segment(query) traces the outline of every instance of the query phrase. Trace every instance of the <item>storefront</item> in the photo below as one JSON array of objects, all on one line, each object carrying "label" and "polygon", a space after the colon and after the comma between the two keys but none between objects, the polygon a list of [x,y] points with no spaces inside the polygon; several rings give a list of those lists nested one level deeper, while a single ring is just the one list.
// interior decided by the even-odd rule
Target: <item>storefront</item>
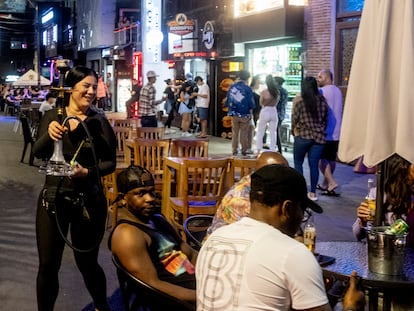
[{"label": "storefront", "polygon": [[283,87],[287,89],[289,93],[289,98],[291,99],[300,93],[300,85],[302,77],[302,67],[300,55],[301,54],[302,46],[301,42],[296,42],[294,43],[278,44],[262,47],[247,46],[247,56],[248,70],[250,71],[252,76],[259,75],[261,76],[261,81],[265,81],[265,76],[269,74],[276,76],[283,77],[285,80]]},{"label": "storefront", "polygon": [[[235,0],[235,12],[233,36],[236,51],[240,54],[244,55],[246,68],[253,76],[257,75],[261,76],[262,88],[264,88],[265,75],[269,75],[282,77],[285,81],[283,87],[288,90],[290,101],[300,92],[300,87],[303,74],[302,59],[303,52],[302,45],[304,30],[304,10],[303,3],[299,1],[271,0],[265,3],[250,1]],[[291,104],[289,103],[287,109],[286,118],[284,122],[284,133],[282,133],[282,142],[286,143],[290,143],[290,114]]]}]

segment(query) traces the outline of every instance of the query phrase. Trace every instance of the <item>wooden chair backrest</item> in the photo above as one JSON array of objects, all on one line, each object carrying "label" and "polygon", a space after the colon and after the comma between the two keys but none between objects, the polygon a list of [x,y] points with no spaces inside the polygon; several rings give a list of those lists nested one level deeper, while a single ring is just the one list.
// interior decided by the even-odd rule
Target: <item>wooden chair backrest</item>
[{"label": "wooden chair backrest", "polygon": [[113,122],[113,126],[124,127],[132,128],[137,126],[137,120],[133,119],[114,119]]},{"label": "wooden chair backrest", "polygon": [[163,139],[165,130],[163,127],[140,127],[136,128],[136,136],[137,138],[152,139]]},{"label": "wooden chair backrest", "polygon": [[229,185],[230,187],[235,183],[239,181],[240,179],[246,175],[251,174],[256,168],[256,159],[250,159],[232,158],[230,164],[230,178]]},{"label": "wooden chair backrest", "polygon": [[173,139],[171,142],[171,157],[192,157],[197,158],[208,157],[208,150],[209,140],[205,139]]},{"label": "wooden chair backrest", "polygon": [[201,214],[208,215],[212,215],[216,212],[216,208],[221,199],[224,194],[223,189],[229,158],[221,158],[219,159],[185,159],[183,167],[184,171],[182,183],[183,203],[182,217],[184,221],[188,216]]},{"label": "wooden chair backrest", "polygon": [[125,140],[130,138],[131,128],[118,126],[114,126],[113,129],[116,137],[117,149],[116,147],[117,157],[123,159],[124,159],[125,153]]},{"label": "wooden chair backrest", "polygon": [[134,164],[141,166],[145,168],[151,172],[154,178],[156,184],[161,184],[162,181],[164,157],[169,156],[170,142],[168,139],[162,139],[158,140],[154,139],[150,139],[136,138],[135,141],[136,146],[135,149],[137,153],[134,157]]},{"label": "wooden chair backrest", "polygon": [[117,176],[116,172],[113,172],[113,173],[106,175],[102,177],[102,182],[103,188],[107,202],[107,206],[109,206],[113,203],[116,198],[118,194],[116,182],[116,178]]}]

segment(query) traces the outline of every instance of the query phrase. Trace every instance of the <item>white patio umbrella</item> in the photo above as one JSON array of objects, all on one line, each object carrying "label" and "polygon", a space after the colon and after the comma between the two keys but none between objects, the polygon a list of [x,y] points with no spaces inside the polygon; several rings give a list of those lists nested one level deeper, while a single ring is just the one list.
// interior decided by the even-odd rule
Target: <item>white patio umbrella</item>
[{"label": "white patio umbrella", "polygon": [[414,82],[414,0],[365,0],[360,26],[356,43],[344,111],[338,155],[342,161],[349,162],[363,155],[365,165],[371,167],[381,163],[377,181],[377,189],[376,212],[374,225],[379,226],[383,218],[383,198],[384,174],[387,168],[387,158],[396,153],[414,164],[414,149],[412,145],[414,138],[413,126],[414,122]]},{"label": "white patio umbrella", "polygon": [[369,167],[379,164],[395,153],[414,163],[414,16],[414,0],[365,0],[356,44],[344,110],[338,156],[342,161],[349,162],[364,155],[364,164]]},{"label": "white patio umbrella", "polygon": [[51,84],[50,80],[40,75],[40,80],[39,82],[39,77],[38,73],[31,69],[30,69],[17,80],[13,82],[13,86],[37,86],[40,82],[40,86],[47,86]]}]

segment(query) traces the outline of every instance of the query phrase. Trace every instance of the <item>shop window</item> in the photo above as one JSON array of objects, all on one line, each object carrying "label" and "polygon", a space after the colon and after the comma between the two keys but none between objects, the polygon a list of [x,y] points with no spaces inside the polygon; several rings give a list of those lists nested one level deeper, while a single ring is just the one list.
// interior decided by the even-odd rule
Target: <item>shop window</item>
[{"label": "shop window", "polygon": [[340,28],[337,33],[337,43],[339,48],[337,50],[337,76],[335,80],[337,85],[346,86],[348,85],[349,78],[352,62],[355,45],[358,32],[358,27],[351,27],[349,28]]},{"label": "shop window", "polygon": [[337,0],[336,25],[335,74],[335,83],[340,86],[346,87],[348,85],[355,45],[359,27],[364,0]]}]

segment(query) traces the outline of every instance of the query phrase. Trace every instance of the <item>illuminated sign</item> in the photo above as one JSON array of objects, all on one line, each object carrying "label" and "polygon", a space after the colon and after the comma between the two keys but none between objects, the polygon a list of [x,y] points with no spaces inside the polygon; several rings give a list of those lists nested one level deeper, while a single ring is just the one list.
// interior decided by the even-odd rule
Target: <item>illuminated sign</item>
[{"label": "illuminated sign", "polygon": [[184,52],[182,53],[174,53],[173,56],[179,58],[184,57],[184,58],[201,57],[206,57],[207,55],[207,53],[205,52]]},{"label": "illuminated sign", "polygon": [[106,49],[102,49],[101,53],[101,57],[103,58],[112,56],[111,55],[111,48],[104,48]]},{"label": "illuminated sign", "polygon": [[197,37],[195,33],[196,31],[196,21],[187,19],[187,16],[183,13],[178,13],[175,18],[175,20],[170,21],[167,23],[168,29],[168,50],[169,54],[188,52],[196,51],[196,43]]},{"label": "illuminated sign", "polygon": [[183,36],[194,32],[195,28],[195,24],[193,20],[188,20],[185,14],[184,13],[180,13],[176,15],[176,19],[174,21],[170,21],[168,24],[169,33],[175,34],[181,36]]},{"label": "illuminated sign", "polygon": [[161,29],[161,12],[160,14],[161,0],[144,0],[145,7],[144,11],[144,21],[143,25],[145,30],[144,33],[145,37],[144,42],[145,46],[144,48],[146,55],[145,62],[152,63],[159,63],[161,59],[161,44],[163,40],[163,35]]},{"label": "illuminated sign", "polygon": [[214,44],[214,29],[213,24],[211,21],[207,21],[204,26],[203,37],[203,42],[206,48],[211,50]]},{"label": "illuminated sign", "polygon": [[44,24],[53,19],[54,18],[54,14],[53,10],[50,10],[50,11],[46,13],[46,14],[41,17],[41,21],[43,25]]},{"label": "illuminated sign", "polygon": [[248,15],[260,13],[267,10],[279,9],[284,7],[284,0],[269,0],[265,1],[247,0],[234,0],[234,17],[240,17]]}]

